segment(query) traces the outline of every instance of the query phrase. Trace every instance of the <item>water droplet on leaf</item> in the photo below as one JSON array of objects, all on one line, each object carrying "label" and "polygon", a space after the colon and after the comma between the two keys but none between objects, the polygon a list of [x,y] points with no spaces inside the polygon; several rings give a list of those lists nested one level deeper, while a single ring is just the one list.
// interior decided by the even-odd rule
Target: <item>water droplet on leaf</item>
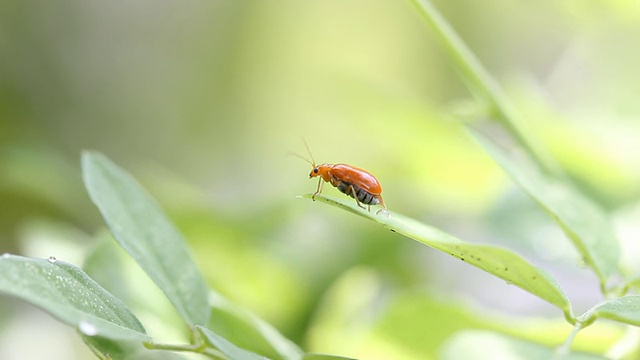
[{"label": "water droplet on leaf", "polygon": [[388,210],[384,209],[380,209],[374,214],[378,215],[382,214],[388,218],[392,217],[391,216]]},{"label": "water droplet on leaf", "polygon": [[53,256],[51,256],[46,260],[51,263],[54,263],[58,260]]},{"label": "water droplet on leaf", "polygon": [[95,325],[85,321],[81,321],[79,324],[79,329],[82,334],[89,336],[94,336],[98,334],[98,330]]}]

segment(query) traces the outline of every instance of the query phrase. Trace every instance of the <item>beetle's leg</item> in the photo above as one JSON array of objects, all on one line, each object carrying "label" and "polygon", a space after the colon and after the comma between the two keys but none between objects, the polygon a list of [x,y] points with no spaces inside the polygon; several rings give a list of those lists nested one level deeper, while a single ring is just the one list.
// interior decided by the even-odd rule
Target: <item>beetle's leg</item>
[{"label": "beetle's leg", "polygon": [[351,185],[349,185],[349,186],[346,190],[351,192],[353,196],[356,201],[357,205],[362,208],[365,209],[365,207],[361,205],[361,204],[356,194],[355,188]]},{"label": "beetle's leg", "polygon": [[386,204],[385,204],[383,199],[381,195],[377,195],[377,197],[379,201],[381,206],[385,209],[387,209]]},{"label": "beetle's leg", "polygon": [[323,181],[322,177],[319,177],[318,185],[317,188],[316,192],[312,195],[312,200],[315,201],[315,199],[316,195],[320,194],[322,190]]}]

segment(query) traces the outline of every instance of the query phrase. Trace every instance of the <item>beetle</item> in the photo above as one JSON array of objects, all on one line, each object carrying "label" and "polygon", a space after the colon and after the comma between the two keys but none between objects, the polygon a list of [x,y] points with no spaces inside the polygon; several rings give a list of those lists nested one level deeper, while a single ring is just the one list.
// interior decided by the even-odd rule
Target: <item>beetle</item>
[{"label": "beetle", "polygon": [[347,164],[326,164],[316,165],[312,155],[306,142],[304,142],[312,161],[294,153],[288,153],[302,159],[312,165],[312,169],[309,175],[309,178],[319,177],[316,192],[311,196],[314,201],[316,196],[321,193],[324,182],[328,182],[343,193],[355,199],[358,206],[365,209],[362,204],[366,204],[369,212],[372,205],[379,205],[383,207],[375,213],[385,212],[389,216],[387,208],[381,195],[382,191],[382,187],[376,177],[366,170]]}]

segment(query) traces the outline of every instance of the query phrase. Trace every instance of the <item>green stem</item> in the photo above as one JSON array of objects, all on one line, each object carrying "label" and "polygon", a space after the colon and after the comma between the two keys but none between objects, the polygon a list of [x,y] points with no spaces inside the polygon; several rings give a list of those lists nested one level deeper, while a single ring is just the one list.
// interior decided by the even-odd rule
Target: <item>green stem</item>
[{"label": "green stem", "polygon": [[187,344],[178,344],[180,345],[172,344],[161,344],[153,342],[145,342],[144,345],[147,348],[153,350],[165,350],[169,351],[190,352],[195,352],[200,353],[203,349],[203,345]]},{"label": "green stem", "polygon": [[564,176],[561,169],[545,150],[534,142],[530,141],[528,136],[525,136],[520,124],[520,118],[498,84],[443,17],[428,0],[411,0],[414,4],[422,17],[432,28],[453,59],[472,93],[490,106],[495,117],[532,158],[546,172],[558,176]]},{"label": "green stem", "polygon": [[555,354],[557,357],[561,357],[566,354],[570,352],[570,347],[575,337],[579,331],[585,327],[585,325],[584,324],[580,322],[576,322],[572,331],[569,335],[568,337],[562,345],[557,348]]},{"label": "green stem", "polygon": [[144,345],[147,348],[153,350],[161,350],[181,352],[190,352],[199,353],[209,357],[216,360],[228,360],[228,358],[222,353],[215,349],[209,348],[204,343],[196,344],[162,344],[151,342],[145,342]]},{"label": "green stem", "polygon": [[619,297],[624,296],[629,290],[631,287],[638,286],[639,283],[640,285],[640,276],[634,276],[634,277],[622,284],[618,289],[613,289],[618,291],[616,292],[618,293],[613,293]]}]

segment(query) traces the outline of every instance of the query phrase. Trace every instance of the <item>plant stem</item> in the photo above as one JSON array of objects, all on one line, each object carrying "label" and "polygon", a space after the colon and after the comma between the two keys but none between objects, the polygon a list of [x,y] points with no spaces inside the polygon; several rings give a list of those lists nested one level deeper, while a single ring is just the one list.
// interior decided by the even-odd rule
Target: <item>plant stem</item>
[{"label": "plant stem", "polygon": [[153,350],[162,350],[182,352],[190,352],[199,353],[207,356],[213,359],[220,360],[228,360],[228,358],[222,353],[215,349],[207,347],[204,343],[200,344],[182,344],[178,345],[172,344],[160,344],[152,342],[145,342],[144,345],[147,348]]},{"label": "plant stem", "polygon": [[500,87],[476,57],[432,4],[429,0],[411,0],[414,4],[422,17],[432,28],[453,59],[462,75],[463,79],[472,93],[490,106],[495,117],[540,167],[546,172],[555,176],[564,177],[563,172],[559,166],[543,148],[529,138],[522,129],[520,118]]},{"label": "plant stem", "polygon": [[584,324],[578,321],[579,322],[576,322],[572,331],[569,335],[568,337],[562,345],[557,348],[555,352],[556,356],[560,357],[570,352],[570,347],[575,337],[580,330],[584,328]]},{"label": "plant stem", "polygon": [[182,344],[178,345],[174,344],[161,344],[153,342],[144,342],[144,346],[149,349],[156,350],[181,351],[180,352],[200,352],[204,349],[201,345],[191,344]]}]

